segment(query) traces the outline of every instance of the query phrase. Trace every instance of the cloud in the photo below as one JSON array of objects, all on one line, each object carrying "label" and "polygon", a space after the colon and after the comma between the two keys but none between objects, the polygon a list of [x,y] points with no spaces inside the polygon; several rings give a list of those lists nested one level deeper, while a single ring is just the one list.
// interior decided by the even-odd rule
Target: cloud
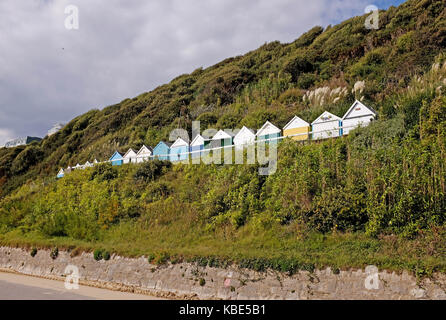
[{"label": "cloud", "polygon": [[[201,66],[206,67],[228,57],[245,53],[267,42],[276,40],[290,42],[315,25],[328,25],[358,14],[362,14],[369,1],[358,0],[243,0],[154,0],[148,1],[126,0],[34,0],[26,1],[4,0],[0,2],[0,128],[9,134],[43,136],[53,123],[68,120],[93,108],[101,108],[150,90],[183,73],[191,72]],[[67,16],[64,11],[68,4],[75,4],[79,9],[79,30],[66,30],[64,23]]]},{"label": "cloud", "polygon": [[6,142],[12,140],[15,135],[11,130],[5,129],[1,129],[0,127],[0,147],[3,147]]}]

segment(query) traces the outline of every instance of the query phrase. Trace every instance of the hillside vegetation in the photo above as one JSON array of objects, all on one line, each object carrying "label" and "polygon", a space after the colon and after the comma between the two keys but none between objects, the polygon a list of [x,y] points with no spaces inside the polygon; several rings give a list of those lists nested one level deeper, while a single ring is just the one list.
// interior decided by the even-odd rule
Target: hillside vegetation
[{"label": "hillside vegetation", "polygon": [[[446,10],[443,1],[407,1],[380,14],[380,30],[364,29],[364,17],[356,17],[326,29],[315,27],[290,44],[270,43],[243,56],[228,59],[214,66],[181,76],[153,91],[100,110],[93,110],[73,120],[60,133],[28,146],[0,150],[0,241],[6,244],[21,244],[91,249],[100,247],[127,255],[148,255],[160,263],[168,259],[194,259],[211,264],[233,261],[258,269],[269,267],[288,272],[331,265],[337,268],[371,265],[399,270],[409,269],[421,274],[438,270],[446,271],[446,180],[446,54]],[[201,120],[201,128],[259,128],[267,119],[281,127],[296,114],[311,123],[324,109],[342,116],[356,97],[378,111],[379,119],[367,128],[352,131],[349,136],[320,142],[300,143],[285,141],[279,145],[278,171],[270,176],[259,176],[258,165],[178,165],[157,161],[117,168],[106,165],[72,173],[58,182],[54,178],[58,168],[95,159],[106,159],[116,150],[138,149],[142,144],[154,146],[159,140],[167,140],[169,131],[178,127],[190,130],[192,120]],[[366,81],[360,90],[352,90],[356,81]]]}]

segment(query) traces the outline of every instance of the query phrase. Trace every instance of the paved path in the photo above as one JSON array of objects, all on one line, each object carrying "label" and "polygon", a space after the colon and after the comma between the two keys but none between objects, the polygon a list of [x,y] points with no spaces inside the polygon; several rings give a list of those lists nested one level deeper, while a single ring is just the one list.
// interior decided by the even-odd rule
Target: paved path
[{"label": "paved path", "polygon": [[101,300],[160,300],[160,298],[137,294],[127,293],[84,286],[79,286],[79,290],[69,290],[65,289],[64,282],[60,281],[50,280],[29,276],[0,272],[0,300],[94,300],[98,299]]}]

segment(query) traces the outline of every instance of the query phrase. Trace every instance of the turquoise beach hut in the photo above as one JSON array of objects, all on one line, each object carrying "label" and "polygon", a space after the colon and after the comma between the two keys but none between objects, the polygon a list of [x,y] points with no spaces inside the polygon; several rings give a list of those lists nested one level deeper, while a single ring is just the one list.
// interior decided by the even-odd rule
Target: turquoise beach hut
[{"label": "turquoise beach hut", "polygon": [[57,175],[58,180],[59,179],[64,177],[65,173],[64,174],[64,170],[62,167]]},{"label": "turquoise beach hut", "polygon": [[113,166],[121,166],[123,163],[123,157],[117,150],[110,159],[109,161],[111,162]]},{"label": "turquoise beach hut", "polygon": [[153,155],[155,159],[162,160],[169,160],[170,148],[171,144],[163,141],[162,141],[158,143],[158,144],[153,150]]},{"label": "turquoise beach hut", "polygon": [[188,159],[189,147],[189,143],[183,139],[179,137],[171,146],[170,149],[170,160],[173,161],[179,161],[186,160]]}]

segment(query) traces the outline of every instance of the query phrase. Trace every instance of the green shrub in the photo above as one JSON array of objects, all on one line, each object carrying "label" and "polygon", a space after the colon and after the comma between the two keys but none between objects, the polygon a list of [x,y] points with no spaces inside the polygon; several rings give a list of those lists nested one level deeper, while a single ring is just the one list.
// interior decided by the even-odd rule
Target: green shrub
[{"label": "green shrub", "polygon": [[206,282],[204,278],[200,278],[199,281],[199,285],[201,286],[205,286]]},{"label": "green shrub", "polygon": [[35,248],[32,248],[30,255],[33,257],[35,257],[38,251],[37,248],[33,247]]},{"label": "green shrub", "polygon": [[103,259],[103,250],[101,249],[96,249],[94,252],[94,259],[97,261],[99,261]]},{"label": "green shrub", "polygon": [[104,251],[102,254],[104,260],[106,261],[110,260],[111,256],[109,252],[110,251]]},{"label": "green shrub", "polygon": [[134,175],[134,179],[146,182],[150,182],[155,180],[165,173],[165,171],[169,169],[172,165],[170,161],[153,160],[153,161],[146,162],[139,166],[137,170]]},{"label": "green shrub", "polygon": [[57,247],[55,247],[55,249],[54,247],[50,253],[50,257],[54,260],[58,257],[59,251]]},{"label": "green shrub", "polygon": [[156,257],[155,254],[149,254],[148,257],[148,262],[151,263],[155,260]]},{"label": "green shrub", "polygon": [[101,182],[106,181],[115,180],[118,176],[118,172],[116,168],[109,163],[104,163],[106,164],[100,164],[95,166],[91,174],[90,179],[91,180],[96,179]]}]

